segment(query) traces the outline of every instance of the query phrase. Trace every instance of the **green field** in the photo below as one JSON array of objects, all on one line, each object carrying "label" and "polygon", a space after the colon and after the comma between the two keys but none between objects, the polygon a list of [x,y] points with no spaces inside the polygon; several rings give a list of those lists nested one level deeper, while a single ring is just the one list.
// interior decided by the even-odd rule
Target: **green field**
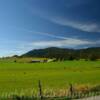
[{"label": "green field", "polygon": [[45,89],[51,88],[54,89],[61,89],[65,88],[66,89],[69,84],[69,83],[76,84],[94,85],[100,84],[100,61],[64,61],[66,62],[61,62],[43,63],[33,63],[35,64],[29,63],[17,63],[7,62],[9,63],[1,62],[0,65],[0,93],[1,91],[6,92],[4,91],[9,92],[17,90],[25,90],[23,91],[30,89],[37,89],[38,85],[38,80],[41,80],[42,86]]}]

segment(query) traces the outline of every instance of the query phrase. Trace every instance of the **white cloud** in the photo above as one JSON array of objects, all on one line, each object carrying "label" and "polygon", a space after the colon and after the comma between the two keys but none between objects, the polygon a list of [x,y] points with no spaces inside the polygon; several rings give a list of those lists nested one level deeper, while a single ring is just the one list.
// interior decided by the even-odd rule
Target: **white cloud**
[{"label": "white cloud", "polygon": [[100,40],[94,41],[81,40],[81,39],[66,38],[58,36],[56,37],[60,38],[60,40],[56,40],[46,41],[40,41],[26,42],[22,42],[18,45],[17,46],[14,50],[14,47],[11,51],[10,49],[6,51],[2,54],[0,56],[11,56],[17,54],[19,55],[24,54],[24,53],[29,51],[33,49],[37,49],[49,47],[62,47],[73,48],[77,48],[78,46],[87,45],[96,45],[100,44]]},{"label": "white cloud", "polygon": [[91,32],[100,32],[100,25],[95,23],[93,23],[83,22],[85,23],[71,20],[69,20],[66,18],[67,19],[62,18],[58,18],[56,17],[54,18],[48,19],[55,23],[59,24],[60,25],[68,26],[82,31]]},{"label": "white cloud", "polygon": [[39,48],[46,47],[72,47],[70,48],[76,47],[82,45],[87,45],[91,44],[90,45],[95,43],[93,42],[82,40],[76,39],[68,38],[64,40],[60,40],[46,41],[40,41],[31,43],[31,45],[33,45],[35,47],[41,47]]},{"label": "white cloud", "polygon": [[68,27],[67,26],[83,31],[88,32],[100,32],[100,24],[99,24],[95,22],[90,21],[92,22],[88,21],[90,22],[83,21],[85,22],[82,21],[74,20],[74,17],[73,18],[73,19],[72,19],[65,17],[61,16],[60,14],[56,14],[55,16],[54,12],[52,15],[51,13],[47,14],[49,13],[40,9],[35,10],[38,12],[35,12],[31,7],[32,13],[33,14],[35,14],[42,18],[46,19],[54,23]]}]

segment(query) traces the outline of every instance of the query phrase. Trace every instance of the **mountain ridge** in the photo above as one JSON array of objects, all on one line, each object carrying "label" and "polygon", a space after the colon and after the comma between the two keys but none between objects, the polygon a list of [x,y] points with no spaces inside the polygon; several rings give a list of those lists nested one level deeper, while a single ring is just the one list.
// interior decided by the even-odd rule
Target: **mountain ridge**
[{"label": "mountain ridge", "polygon": [[57,56],[61,57],[66,56],[67,58],[70,54],[70,56],[75,56],[81,58],[85,58],[89,56],[94,55],[98,57],[99,59],[100,57],[100,47],[95,47],[80,49],[76,49],[64,48],[52,47],[48,47],[50,48],[39,49],[35,49],[28,52],[20,56],[23,57],[50,57],[48,58],[59,57]]}]

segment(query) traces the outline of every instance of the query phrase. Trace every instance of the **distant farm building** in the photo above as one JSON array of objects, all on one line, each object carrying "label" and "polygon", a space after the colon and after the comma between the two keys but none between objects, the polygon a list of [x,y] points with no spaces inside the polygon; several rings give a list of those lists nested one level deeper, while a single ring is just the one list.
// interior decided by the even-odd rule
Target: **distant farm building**
[{"label": "distant farm building", "polygon": [[35,63],[44,62],[44,60],[37,60],[35,59],[31,61],[31,63]]},{"label": "distant farm building", "polygon": [[30,63],[39,63],[48,62],[52,62],[56,60],[54,59],[44,59],[46,60],[42,59],[42,60],[37,59],[33,59]]},{"label": "distant farm building", "polygon": [[53,62],[57,59],[48,59],[47,62]]}]

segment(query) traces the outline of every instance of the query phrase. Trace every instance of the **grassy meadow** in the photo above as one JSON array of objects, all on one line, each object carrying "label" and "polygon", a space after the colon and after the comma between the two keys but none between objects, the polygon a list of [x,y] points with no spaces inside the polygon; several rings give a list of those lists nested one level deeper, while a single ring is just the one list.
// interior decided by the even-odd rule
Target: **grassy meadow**
[{"label": "grassy meadow", "polygon": [[71,61],[59,62],[41,63],[27,63],[9,62],[5,62],[1,61],[0,64],[0,92],[4,92],[19,91],[24,90],[24,92],[29,90],[31,92],[30,90],[38,90],[38,80],[41,80],[43,90],[44,89],[66,89],[71,82],[74,85],[80,84],[81,85],[88,85],[93,86],[91,85],[96,85],[100,84],[100,61]]}]

